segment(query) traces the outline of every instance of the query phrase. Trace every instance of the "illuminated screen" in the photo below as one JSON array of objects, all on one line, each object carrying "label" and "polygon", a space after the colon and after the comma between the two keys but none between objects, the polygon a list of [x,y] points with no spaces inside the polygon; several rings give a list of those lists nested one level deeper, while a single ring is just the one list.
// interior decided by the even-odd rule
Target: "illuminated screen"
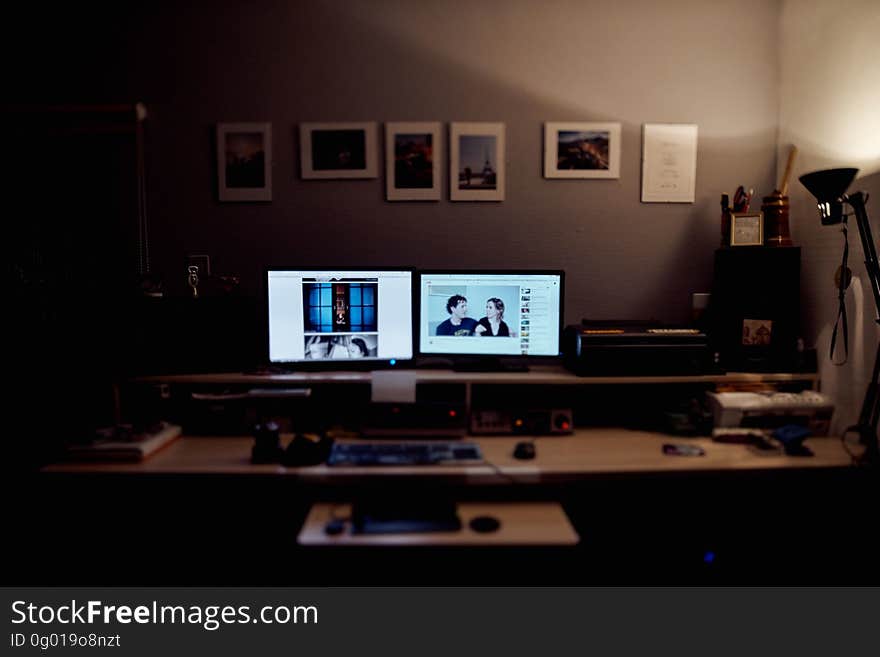
[{"label": "illuminated screen", "polygon": [[445,354],[487,356],[557,356],[559,352],[563,272],[545,273],[436,273],[424,272],[419,275],[420,304],[419,321],[420,351],[427,354]]},{"label": "illuminated screen", "polygon": [[273,363],[340,361],[348,359],[388,360],[412,360],[412,272],[404,270],[359,270],[333,271],[272,269],[267,272],[268,298],[269,360]]}]

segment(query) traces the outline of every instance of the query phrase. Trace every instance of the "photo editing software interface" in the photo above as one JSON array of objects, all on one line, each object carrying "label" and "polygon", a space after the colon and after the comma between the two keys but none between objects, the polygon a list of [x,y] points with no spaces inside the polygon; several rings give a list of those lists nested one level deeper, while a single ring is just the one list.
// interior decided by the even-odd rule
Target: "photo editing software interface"
[{"label": "photo editing software interface", "polygon": [[321,360],[364,359],[386,361],[412,359],[412,272],[404,270],[368,270],[334,271],[273,269],[268,271],[268,304],[269,360],[273,363],[304,363]]},{"label": "photo editing software interface", "polygon": [[420,274],[420,313],[419,317],[420,349],[421,353],[485,356],[558,356],[559,350],[562,273],[424,273]]}]

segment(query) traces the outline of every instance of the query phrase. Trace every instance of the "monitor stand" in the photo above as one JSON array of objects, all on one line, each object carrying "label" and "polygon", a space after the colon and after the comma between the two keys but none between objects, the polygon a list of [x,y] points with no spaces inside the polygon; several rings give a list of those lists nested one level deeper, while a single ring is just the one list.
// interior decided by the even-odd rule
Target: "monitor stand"
[{"label": "monitor stand", "polygon": [[480,357],[476,358],[456,358],[453,362],[453,370],[460,372],[525,372],[529,371],[529,367],[525,362],[514,359],[505,359],[502,357]]}]

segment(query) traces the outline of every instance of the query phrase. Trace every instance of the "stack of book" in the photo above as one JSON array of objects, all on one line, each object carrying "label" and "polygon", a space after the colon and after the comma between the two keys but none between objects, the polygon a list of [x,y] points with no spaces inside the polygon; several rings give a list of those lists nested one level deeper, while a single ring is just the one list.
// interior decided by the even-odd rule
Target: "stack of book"
[{"label": "stack of book", "polygon": [[150,431],[122,436],[116,430],[108,431],[104,437],[99,437],[88,443],[69,445],[66,451],[66,455],[69,460],[109,461],[142,461],[172,442],[181,435],[181,426],[165,422],[161,422]]}]

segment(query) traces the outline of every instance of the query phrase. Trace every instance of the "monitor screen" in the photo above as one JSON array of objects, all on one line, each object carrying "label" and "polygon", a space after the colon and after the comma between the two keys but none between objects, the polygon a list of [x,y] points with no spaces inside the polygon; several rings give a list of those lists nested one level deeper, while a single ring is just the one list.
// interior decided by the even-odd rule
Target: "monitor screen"
[{"label": "monitor screen", "polygon": [[484,356],[558,356],[562,316],[561,308],[563,272],[420,272],[419,290],[420,294],[419,331],[421,353]]},{"label": "monitor screen", "polygon": [[267,271],[269,358],[270,363],[306,363],[316,361],[342,361],[360,359],[378,361],[409,360],[413,357],[412,270],[303,270],[274,268]]}]

